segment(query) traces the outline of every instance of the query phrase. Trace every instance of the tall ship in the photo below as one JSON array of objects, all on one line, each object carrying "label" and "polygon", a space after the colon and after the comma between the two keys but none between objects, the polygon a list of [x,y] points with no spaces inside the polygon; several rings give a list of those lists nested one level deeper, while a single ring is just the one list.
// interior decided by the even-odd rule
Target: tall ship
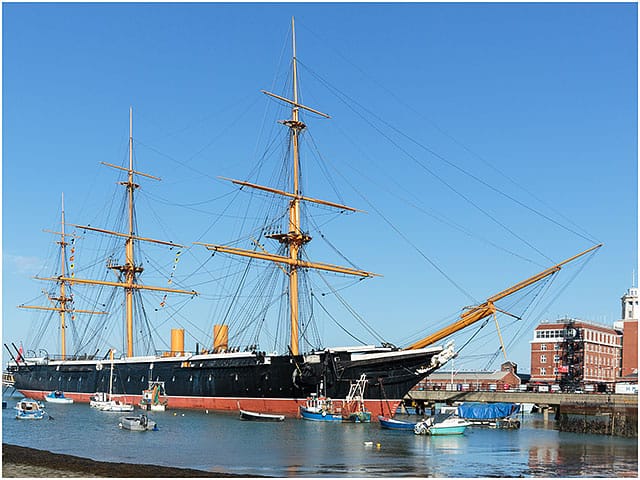
[{"label": "tall ship", "polygon": [[[307,127],[299,115],[302,111],[328,118],[324,113],[301,103],[299,99],[295,30],[292,19],[292,45],[291,96],[287,97],[263,90],[264,95],[290,106],[290,118],[280,122],[285,127],[289,146],[288,185],[280,188],[237,180],[228,180],[239,187],[286,200],[286,213],[279,212],[285,228],[263,235],[279,247],[278,253],[272,253],[257,240],[254,249],[195,241],[198,250],[248,259],[247,267],[265,263],[274,265],[285,280],[286,309],[281,316],[286,318],[289,339],[286,351],[268,352],[254,344],[237,347],[229,346],[234,332],[224,322],[214,325],[211,344],[202,344],[193,351],[185,351],[183,328],[171,330],[171,350],[141,355],[134,351],[137,295],[149,292],[174,295],[198,296],[198,291],[149,285],[139,280],[144,269],[138,258],[138,244],[151,243],[176,249],[185,247],[168,241],[141,237],[136,228],[135,195],[140,179],[152,180],[157,178],[134,169],[132,114],[129,127],[128,166],[105,165],[123,171],[127,178],[121,182],[126,194],[125,220],[120,231],[85,225],[73,225],[76,229],[113,237],[124,247],[124,261],[119,264],[108,261],[107,269],[116,279],[106,280],[83,278],[68,269],[73,234],[67,234],[63,203],[58,245],[61,261],[58,275],[40,279],[57,285],[57,294],[48,296],[52,307],[24,306],[57,312],[60,335],[60,355],[19,348],[10,341],[3,345],[11,357],[6,370],[13,378],[15,388],[26,396],[40,400],[51,391],[61,390],[76,402],[89,402],[93,394],[106,391],[112,374],[115,378],[112,385],[114,395],[126,395],[128,401],[138,403],[150,384],[162,384],[168,407],[216,410],[235,410],[239,407],[262,412],[296,415],[309,396],[322,396],[344,402],[355,382],[365,378],[364,401],[373,418],[397,407],[412,387],[457,355],[449,336],[476,323],[490,318],[498,312],[497,302],[559,272],[563,266],[597,249],[596,245],[500,292],[477,305],[466,308],[455,322],[408,346],[400,347],[391,344],[316,348],[306,351],[301,348],[301,306],[302,272],[319,271],[360,278],[375,277],[373,272],[310,260],[302,251],[312,239],[301,219],[302,205],[313,204],[342,211],[357,212],[353,207],[305,195],[301,186],[299,137]],[[68,291],[92,285],[124,292],[124,323],[122,327],[126,348],[110,359],[114,346],[108,345],[93,353],[67,352],[66,334],[69,318],[86,314],[96,318],[108,316],[110,312],[75,308],[74,298]]]}]

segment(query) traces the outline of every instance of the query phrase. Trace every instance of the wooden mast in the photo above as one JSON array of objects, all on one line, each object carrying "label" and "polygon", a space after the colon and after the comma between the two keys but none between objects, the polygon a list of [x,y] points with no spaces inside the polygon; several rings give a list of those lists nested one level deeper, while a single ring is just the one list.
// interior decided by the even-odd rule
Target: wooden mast
[{"label": "wooden mast", "polygon": [[61,252],[60,278],[52,279],[59,283],[59,296],[55,297],[47,296],[51,302],[57,302],[57,306],[49,307],[23,305],[19,305],[19,308],[52,311],[58,311],[60,320],[60,337],[61,359],[66,360],[66,313],[106,314],[106,312],[75,309],[69,308],[73,301],[73,296],[67,296],[66,287],[66,281],[61,279],[66,276],[66,262],[67,258],[66,251],[67,242],[65,237],[70,237],[78,238],[74,235],[65,233],[64,193],[62,193],[61,204],[61,232],[48,232],[60,235],[60,240],[56,242],[60,246]]},{"label": "wooden mast", "polygon": [[128,169],[103,162],[104,165],[127,172],[127,181],[119,183],[126,187],[128,203],[128,231],[123,233],[87,226],[71,224],[75,227],[125,238],[125,260],[124,265],[107,265],[107,268],[124,273],[124,281],[115,282],[75,278],[69,278],[62,275],[56,279],[48,278],[40,278],[44,280],[57,280],[71,284],[85,284],[110,286],[123,288],[125,292],[125,312],[127,356],[131,358],[134,354],[133,321],[133,295],[136,290],[146,290],[170,293],[197,295],[196,291],[189,291],[153,286],[141,285],[136,282],[137,275],[143,272],[143,267],[135,265],[134,247],[135,241],[145,241],[153,243],[184,248],[184,246],[176,243],[137,236],[134,229],[134,191],[140,186],[134,182],[134,174],[160,181],[161,179],[148,174],[135,171],[133,165],[132,107],[130,108],[129,115],[129,162]]},{"label": "wooden mast", "polygon": [[[298,286],[298,268],[296,264],[300,247],[309,241],[310,237],[303,235],[301,231],[300,218],[300,201],[295,196],[290,203],[289,216],[289,235],[288,239],[290,264],[289,275],[289,296],[297,301],[290,301],[290,315],[291,343],[290,347],[294,355],[299,354],[299,340],[298,327],[299,323]],[[293,195],[300,195],[299,176],[299,134],[305,126],[299,120],[297,72],[295,25],[292,16],[292,52],[293,96],[292,119],[289,127],[292,135],[293,153]]]},{"label": "wooden mast", "polygon": [[125,243],[125,264],[122,268],[125,274],[125,283],[128,285],[125,288],[126,310],[127,353],[129,357],[133,356],[133,286],[136,272],[142,273],[142,266],[137,271],[134,262],[133,220],[134,190],[139,187],[133,181],[133,147],[132,124],[132,109],[130,106],[129,124],[130,128],[129,145],[129,167],[127,181],[126,185],[128,197],[128,232],[129,236]]},{"label": "wooden mast", "polygon": [[[61,238],[59,242],[61,246],[61,276],[65,276],[66,253],[65,228],[64,199],[64,193],[62,193],[61,204]],[[65,308],[61,308],[60,313],[61,343],[61,355],[63,361],[66,357],[66,337]],[[59,300],[62,307],[71,299],[66,296],[65,282],[60,282],[60,296]]]},{"label": "wooden mast", "polygon": [[288,192],[237,180],[230,180],[235,184],[265,191],[290,198],[288,210],[288,232],[283,234],[275,234],[266,236],[280,242],[288,247],[288,256],[283,256],[261,252],[210,244],[198,243],[210,250],[269,261],[288,267],[287,274],[289,278],[290,340],[290,350],[293,355],[299,355],[299,285],[298,272],[300,268],[310,268],[365,277],[377,276],[370,272],[327,264],[302,261],[299,256],[301,247],[312,240],[310,236],[303,232],[300,217],[300,202],[305,201],[316,203],[345,210],[356,211],[354,208],[339,204],[303,196],[300,185],[300,163],[299,136],[306,126],[299,118],[299,110],[303,109],[329,119],[329,115],[299,103],[295,26],[294,20],[292,17],[292,54],[293,100],[262,90],[264,94],[285,102],[291,105],[291,119],[280,122],[290,129],[293,158],[292,163],[292,192]]},{"label": "wooden mast", "polygon": [[563,266],[599,248],[604,244],[598,244],[555,265],[501,292],[494,295],[481,304],[470,308],[460,315],[460,320],[413,344],[405,349],[409,350],[423,348],[441,340],[446,337],[476,322],[494,314],[499,310],[495,305],[496,302],[560,271]]}]

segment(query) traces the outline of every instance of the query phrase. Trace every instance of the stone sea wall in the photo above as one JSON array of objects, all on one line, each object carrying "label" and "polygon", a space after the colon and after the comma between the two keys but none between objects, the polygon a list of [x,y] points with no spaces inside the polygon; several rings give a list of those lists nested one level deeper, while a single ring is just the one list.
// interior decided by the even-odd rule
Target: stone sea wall
[{"label": "stone sea wall", "polygon": [[627,437],[638,437],[638,406],[608,404],[604,405],[590,404],[586,402],[561,403],[556,414],[560,431],[580,433],[600,434]]}]

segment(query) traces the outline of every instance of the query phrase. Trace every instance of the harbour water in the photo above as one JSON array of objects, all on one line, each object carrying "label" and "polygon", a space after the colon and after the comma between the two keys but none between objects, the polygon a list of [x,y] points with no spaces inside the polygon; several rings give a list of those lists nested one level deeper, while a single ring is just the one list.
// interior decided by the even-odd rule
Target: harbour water
[{"label": "harbour water", "polygon": [[104,461],[149,464],[197,469],[251,476],[294,477],[360,477],[381,476],[440,477],[638,477],[638,456],[637,439],[566,433],[555,430],[553,420],[545,424],[541,414],[521,415],[522,427],[518,430],[500,430],[469,427],[463,436],[432,437],[415,435],[411,432],[383,430],[378,423],[364,424],[319,423],[289,418],[285,422],[265,423],[241,421],[236,413],[220,413],[186,410],[168,410],[164,412],[149,412],[149,416],[158,422],[159,430],[151,432],[132,432],[118,429],[118,413],[99,412],[85,404],[63,405],[45,404],[52,420],[16,421],[13,407],[20,397],[3,397],[9,403],[2,415],[2,442]]}]

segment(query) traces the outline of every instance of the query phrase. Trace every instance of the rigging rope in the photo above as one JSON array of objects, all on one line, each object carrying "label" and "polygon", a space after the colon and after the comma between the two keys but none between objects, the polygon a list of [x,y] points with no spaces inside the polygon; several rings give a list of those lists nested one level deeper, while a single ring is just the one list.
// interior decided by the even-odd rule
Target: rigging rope
[{"label": "rigging rope", "polygon": [[[424,116],[424,114],[405,102],[392,91],[386,87],[369,75],[361,68],[345,57],[339,49],[332,48],[342,59],[353,67],[392,97],[400,104],[415,114],[431,123],[436,129],[448,138],[508,180],[510,182],[553,211],[566,221],[584,232],[584,235],[558,222],[534,208],[529,206],[492,186],[478,177],[463,169],[414,139],[410,137],[403,132],[369,111],[373,115],[385,123],[392,129],[420,147],[431,153],[453,167],[491,189],[497,193],[504,196],[509,199],[532,212],[566,230],[592,243],[601,243],[574,222],[539,198],[532,192],[521,185],[467,146],[437,125],[434,121]],[[320,76],[298,59],[298,64],[305,68],[315,77],[322,82],[330,83],[320,78]],[[331,46],[327,39],[323,39],[321,44]],[[319,38],[323,38],[312,30],[308,30]]]},{"label": "rigging rope", "polygon": [[[383,131],[375,125],[350,104],[345,100],[347,99],[393,130],[400,134],[438,158],[450,164],[450,162],[434,151],[414,140],[398,130],[387,122],[330,84],[318,75],[311,71],[311,72],[319,81],[351,110],[370,126],[399,150],[412,160],[420,167],[439,181],[446,187],[490,219],[499,226],[542,256],[551,262],[555,263],[552,259],[545,254],[494,216],[448,182],[441,176],[427,166],[390,137]],[[454,164],[450,165],[469,175],[467,172],[461,169]]]}]

